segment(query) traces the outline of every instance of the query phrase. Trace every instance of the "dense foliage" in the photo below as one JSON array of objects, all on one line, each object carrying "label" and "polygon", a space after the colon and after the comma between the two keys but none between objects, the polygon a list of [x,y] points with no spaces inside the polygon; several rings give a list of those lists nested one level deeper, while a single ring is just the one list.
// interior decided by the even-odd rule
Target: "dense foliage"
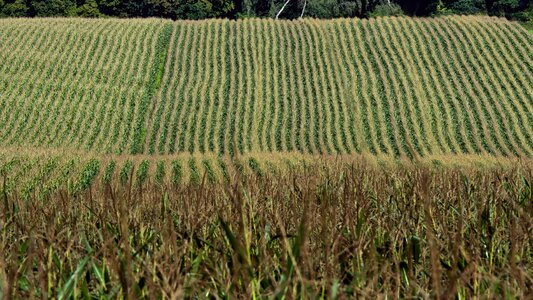
[{"label": "dense foliage", "polygon": [[[55,160],[10,160],[0,162],[0,298],[115,299],[179,299],[183,298],[256,299],[286,298],[291,299],[374,299],[378,298],[459,299],[481,298],[496,299],[526,299],[531,295],[533,284],[532,227],[532,189],[533,171],[530,165],[507,168],[422,167],[409,165],[377,168],[362,161],[344,165],[337,159],[275,173],[237,173],[240,168],[230,171],[227,182],[211,182],[200,161],[184,160],[176,164],[195,166],[197,177],[189,183],[181,183],[174,167],[168,172],[172,180],[146,178],[146,161],[140,161],[135,170],[108,163],[105,168],[93,160],[86,160],[78,170]],[[40,164],[39,173],[26,165]],[[76,175],[74,180],[67,180],[69,170]]]},{"label": "dense foliage", "polygon": [[[274,17],[284,4],[286,0],[0,0],[0,17],[18,17],[27,16],[31,17],[70,16],[93,17],[113,16],[118,17],[157,17],[177,19],[231,18],[252,17]],[[528,0],[352,0],[345,1],[339,0],[289,0],[287,6],[279,17],[286,18],[294,18],[302,16],[321,18],[350,17],[365,17],[381,15],[397,15],[401,12],[409,15],[420,16],[438,15],[451,13],[462,14],[486,14],[500,16],[504,16],[526,22],[533,20],[533,4],[529,4]]]}]

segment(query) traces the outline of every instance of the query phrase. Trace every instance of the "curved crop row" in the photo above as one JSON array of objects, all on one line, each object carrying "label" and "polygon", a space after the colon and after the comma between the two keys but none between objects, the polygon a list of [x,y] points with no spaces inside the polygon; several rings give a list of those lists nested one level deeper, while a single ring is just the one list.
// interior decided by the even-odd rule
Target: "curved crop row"
[{"label": "curved crop row", "polygon": [[[11,146],[77,149],[98,154],[199,155],[239,158],[243,155],[270,152],[335,155],[362,153],[412,159],[434,155],[467,154],[520,157],[531,157],[533,153],[533,50],[531,34],[512,23],[499,18],[450,16],[430,19],[392,18],[280,21],[259,19],[190,21],[136,20],[0,19],[0,57],[4,63],[0,67],[0,148]],[[219,161],[193,162],[186,160],[179,163],[183,171],[194,166],[193,179],[201,182],[205,169],[208,182],[217,174],[226,174]],[[150,164],[161,175],[183,177],[159,164]],[[254,169],[266,166],[261,162],[247,161],[240,164]]]}]

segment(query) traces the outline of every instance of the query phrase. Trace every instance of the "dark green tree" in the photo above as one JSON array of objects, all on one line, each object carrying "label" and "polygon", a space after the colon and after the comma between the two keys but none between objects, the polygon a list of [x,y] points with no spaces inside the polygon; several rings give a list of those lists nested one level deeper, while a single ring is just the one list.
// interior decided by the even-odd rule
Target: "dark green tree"
[{"label": "dark green tree", "polygon": [[306,14],[313,17],[322,18],[347,17],[362,17],[367,16],[372,9],[379,3],[379,1],[373,0],[369,0],[365,1],[361,0],[350,1],[334,0],[310,0],[308,3],[308,8]]},{"label": "dark green tree", "polygon": [[394,3],[388,3],[386,4],[381,4],[375,7],[373,11],[370,14],[371,17],[388,16],[399,16],[404,15],[404,13],[402,9],[398,4]]},{"label": "dark green tree", "polygon": [[76,15],[81,17],[94,18],[100,17],[104,15],[99,11],[98,5],[95,0],[87,0],[87,1],[76,9]]},{"label": "dark green tree", "polygon": [[503,16],[508,16],[515,12],[516,12],[520,5],[520,1],[518,0],[498,0],[494,1],[489,1],[492,2],[491,6],[487,8],[490,14],[494,15]]},{"label": "dark green tree", "polygon": [[119,12],[118,16],[121,17],[144,17],[149,16],[143,12],[147,8],[144,0],[121,0],[120,3],[119,8]]},{"label": "dark green tree", "polygon": [[204,19],[213,16],[213,6],[210,1],[204,0],[185,0],[180,2],[176,10],[176,15],[178,19]]},{"label": "dark green tree", "polygon": [[[235,1],[234,9],[236,10],[235,16],[239,18],[254,17],[274,17],[283,4],[277,5],[277,2],[273,0],[244,0],[240,1]],[[239,4],[241,7],[239,11]]]},{"label": "dark green tree", "polygon": [[413,16],[425,16],[432,15],[436,10],[440,0],[398,0],[390,2],[395,2],[400,5],[403,11],[407,14]]},{"label": "dark green tree", "polygon": [[166,18],[176,19],[176,8],[180,5],[178,0],[146,0],[147,8],[146,14],[149,16],[156,16]]},{"label": "dark green tree", "polygon": [[97,5],[98,3],[99,10],[102,14],[110,16],[117,16],[119,15],[120,5],[120,0],[97,0]]},{"label": "dark green tree", "polygon": [[181,0],[178,4],[175,11],[177,19],[201,19],[210,18],[225,17],[229,17],[234,8],[234,2],[226,0]]},{"label": "dark green tree", "polygon": [[[332,18],[332,16],[337,16],[341,14],[340,10],[340,6],[337,0],[309,0],[306,9],[305,16],[308,16],[318,18]],[[352,2],[347,2],[350,3]]]},{"label": "dark green tree", "polygon": [[22,0],[15,0],[14,2],[8,3],[0,3],[0,16],[9,17],[23,17],[28,16],[29,9],[25,2]]},{"label": "dark green tree", "polygon": [[487,13],[486,4],[485,0],[457,0],[459,1],[454,1],[449,5],[450,9],[452,9],[454,13],[467,15],[468,14],[480,14]]},{"label": "dark green tree", "polygon": [[75,16],[77,7],[76,6],[76,2],[71,0],[42,0],[38,1],[32,1],[32,7],[34,12],[36,16],[43,17],[71,16]]}]

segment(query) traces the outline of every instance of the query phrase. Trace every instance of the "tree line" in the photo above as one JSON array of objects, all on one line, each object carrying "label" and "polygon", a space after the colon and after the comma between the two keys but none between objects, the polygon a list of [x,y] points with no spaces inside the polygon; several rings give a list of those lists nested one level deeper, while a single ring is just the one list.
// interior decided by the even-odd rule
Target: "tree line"
[{"label": "tree line", "polygon": [[175,19],[229,18],[233,19],[251,17],[275,17],[291,19],[302,17],[327,18],[346,17],[367,17],[393,15],[430,16],[452,14],[483,14],[501,16],[525,22],[533,22],[533,1],[527,0],[0,0],[0,17],[56,17],[60,16],[99,17],[121,17],[125,18],[140,17],[157,17]]}]

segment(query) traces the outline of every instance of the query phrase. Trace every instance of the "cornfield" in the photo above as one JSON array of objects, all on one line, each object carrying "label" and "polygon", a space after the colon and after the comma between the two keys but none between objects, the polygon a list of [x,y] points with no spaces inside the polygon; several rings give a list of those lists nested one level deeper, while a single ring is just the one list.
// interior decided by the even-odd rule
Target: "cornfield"
[{"label": "cornfield", "polygon": [[[208,174],[200,176],[205,161],[189,158],[171,163],[172,181],[162,181],[155,175],[146,177],[146,160],[107,163],[101,176],[97,176],[98,160],[88,159],[57,167],[62,157],[41,164],[41,171],[30,176],[27,166],[39,164],[40,159],[12,162],[10,171],[3,170],[0,218],[0,296],[14,295],[18,298],[150,299],[167,298],[343,298],[451,298],[467,299],[474,297],[525,299],[531,297],[533,259],[531,246],[532,172],[531,165],[494,166],[490,168],[401,165],[376,167],[360,159],[348,163],[332,160],[301,166],[294,164],[285,171],[247,173],[240,167],[230,168],[226,183],[210,183]],[[59,176],[66,176],[69,167],[78,170],[76,177],[54,190],[46,189]],[[196,169],[196,179],[188,183],[180,182],[181,170],[190,166]],[[21,192],[11,189],[12,176],[26,179]],[[42,182],[42,188],[31,189],[33,182]]]},{"label": "cornfield", "polygon": [[419,19],[401,17],[358,19],[276,21],[265,19],[178,21],[151,19],[0,19],[0,298],[55,298],[60,299],[303,298],[412,298],[459,299],[480,298],[531,299],[533,294],[533,218],[533,35],[517,24],[495,17],[450,16]]},{"label": "cornfield", "polygon": [[416,157],[468,154],[513,157],[531,157],[533,150],[533,68],[532,35],[517,25],[497,18],[452,16],[432,19],[384,18],[365,20],[314,20],[282,21],[250,19],[236,21],[220,20],[197,21],[129,20],[18,19],[0,21],[2,63],[0,75],[0,109],[1,145],[8,146],[67,148],[103,154],[128,154],[171,155],[182,153],[232,156],[250,153],[288,153],[338,155],[360,153],[412,159]]}]

